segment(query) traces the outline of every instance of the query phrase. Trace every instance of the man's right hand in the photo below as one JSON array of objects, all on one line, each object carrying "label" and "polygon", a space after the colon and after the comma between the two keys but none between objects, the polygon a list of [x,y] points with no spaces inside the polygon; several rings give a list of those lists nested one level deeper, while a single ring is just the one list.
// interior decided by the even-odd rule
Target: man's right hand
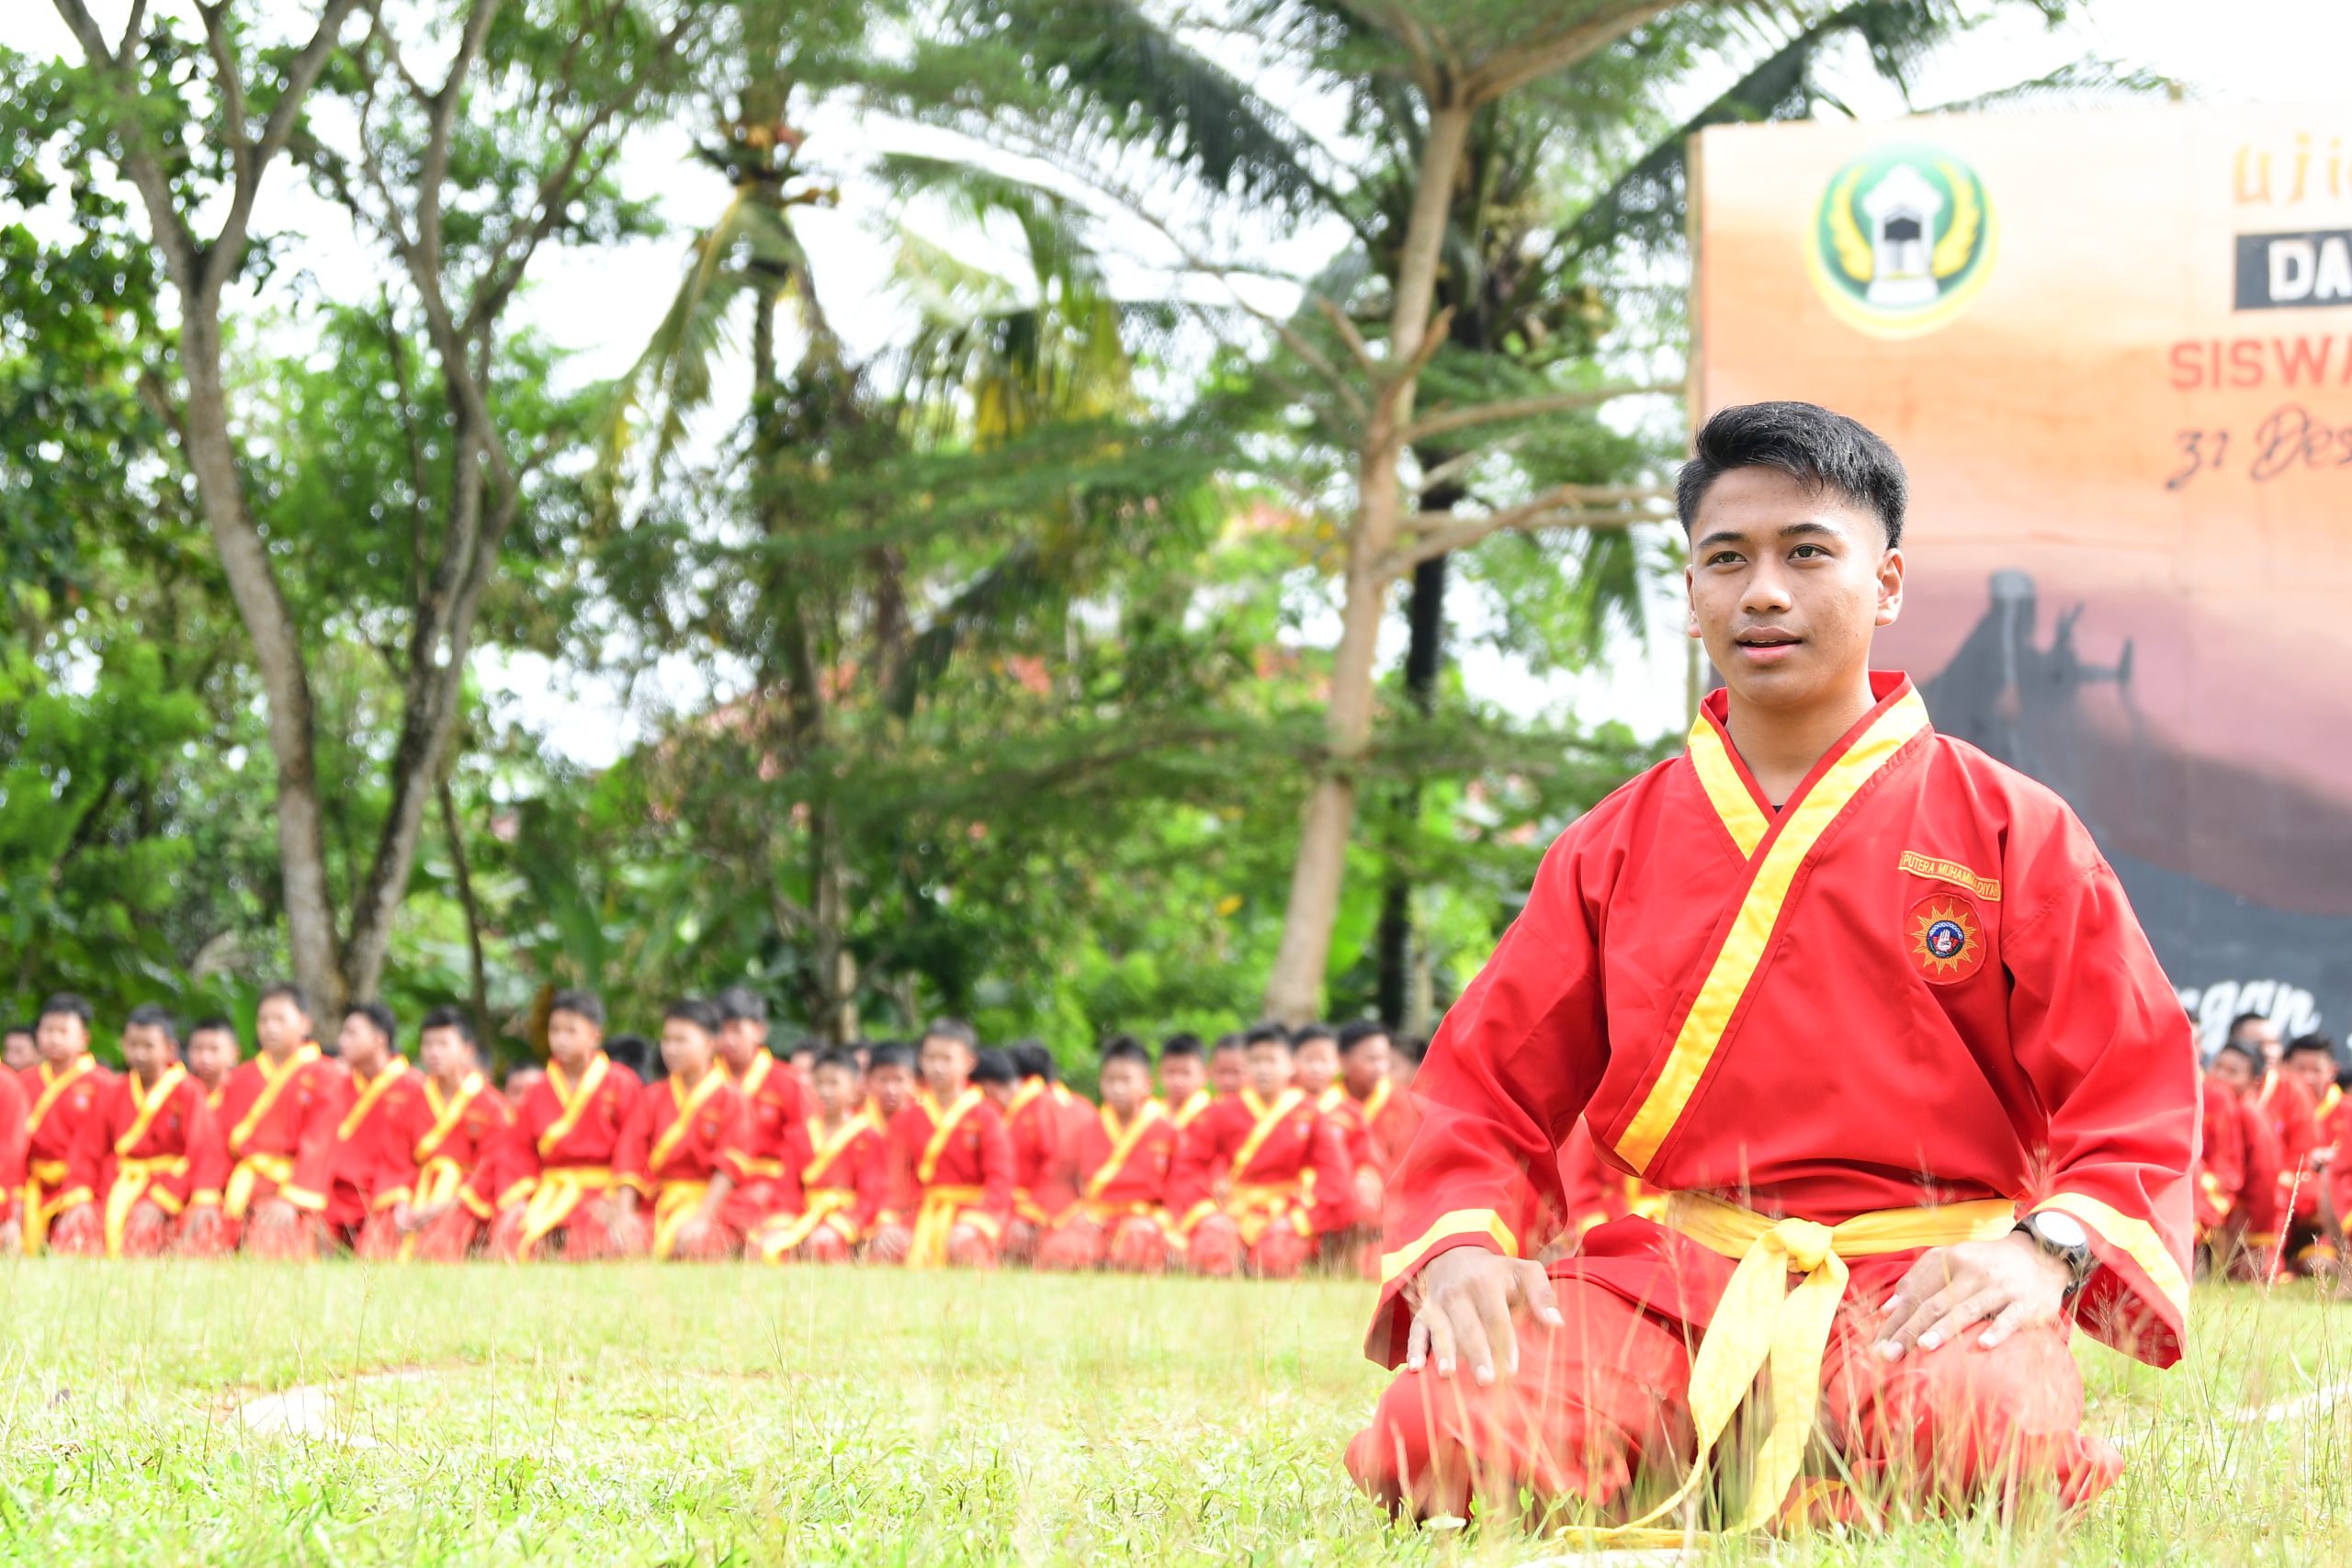
[{"label": "man's right hand", "polygon": [[1466,1365],[1477,1384],[1492,1384],[1498,1371],[1515,1375],[1520,1362],[1513,1313],[1526,1309],[1549,1326],[1564,1326],[1548,1275],[1541,1263],[1507,1258],[1479,1247],[1459,1247],[1442,1252],[1422,1268],[1407,1288],[1416,1311],[1408,1338],[1407,1366],[1418,1371],[1433,1357],[1439,1377],[1453,1377],[1458,1365]]},{"label": "man's right hand", "polygon": [[266,1232],[290,1231],[298,1223],[297,1211],[289,1201],[280,1198],[272,1198],[263,1201],[253,1210],[255,1229]]}]

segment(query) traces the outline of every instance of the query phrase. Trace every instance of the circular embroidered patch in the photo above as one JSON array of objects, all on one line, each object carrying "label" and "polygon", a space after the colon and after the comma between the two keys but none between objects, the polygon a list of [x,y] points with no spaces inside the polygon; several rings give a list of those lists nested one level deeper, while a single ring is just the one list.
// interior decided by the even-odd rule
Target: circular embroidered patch
[{"label": "circular embroidered patch", "polygon": [[1925,977],[1934,983],[1952,983],[1971,977],[1983,964],[1988,945],[1973,902],[1958,893],[1939,893],[1920,900],[1911,909],[1905,924],[1905,946],[1911,957]]}]

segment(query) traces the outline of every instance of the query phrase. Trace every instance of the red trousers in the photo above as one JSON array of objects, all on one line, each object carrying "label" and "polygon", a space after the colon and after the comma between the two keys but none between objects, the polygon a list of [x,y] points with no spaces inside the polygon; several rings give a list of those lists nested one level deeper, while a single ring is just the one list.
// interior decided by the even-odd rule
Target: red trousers
[{"label": "red trousers", "polygon": [[[1400,1372],[1345,1454],[1349,1472],[1376,1500],[1417,1514],[1466,1517],[1475,1500],[1515,1509],[1522,1487],[1538,1504],[1579,1503],[1623,1517],[1629,1490],[1664,1496],[1688,1470],[1694,1445],[1687,1404],[1690,1356],[1682,1328],[1588,1280],[1554,1280],[1566,1326],[1551,1330],[1530,1317],[1517,1324],[1521,1371],[1482,1389],[1466,1373]],[[1850,1470],[1863,1503],[1883,1512],[1964,1506],[1992,1495],[2007,1502],[2020,1483],[2048,1488],[2069,1508],[2089,1503],[2120,1474],[2121,1458],[2110,1445],[2080,1431],[2084,1391],[2061,1325],[2024,1330],[1994,1350],[1982,1349],[1973,1333],[1889,1364],[1871,1346],[1876,1311],[1858,1311],[1850,1299],[1835,1327],[1824,1368],[1822,1431]],[[1853,1517],[1843,1499],[1802,1479],[1793,1493],[1815,1515]]]},{"label": "red trousers", "polygon": [[[997,1244],[976,1225],[959,1223],[953,1226],[946,1240],[946,1262],[953,1267],[985,1269],[994,1268],[1000,1260]],[[869,1260],[878,1262],[903,1262],[911,1241],[910,1228],[900,1224],[885,1224],[876,1231],[874,1240],[882,1244],[878,1251],[869,1247]]]},{"label": "red trousers", "polygon": [[484,1241],[488,1226],[461,1204],[441,1214],[414,1233],[411,1256],[417,1260],[438,1262],[461,1261]]},{"label": "red trousers", "polygon": [[1194,1228],[1187,1247],[1187,1267],[1192,1272],[1210,1277],[1228,1277],[1245,1269],[1254,1278],[1287,1279],[1295,1277],[1315,1253],[1315,1238],[1300,1235],[1286,1224],[1268,1224],[1256,1242],[1244,1245],[1237,1223],[1228,1215],[1217,1213],[1204,1217]]},{"label": "red trousers", "polygon": [[[600,1200],[593,1195],[583,1200],[563,1224],[550,1233],[533,1248],[532,1260],[557,1258],[566,1262],[593,1261],[625,1256],[623,1241],[614,1235],[600,1216]],[[525,1205],[517,1202],[501,1213],[492,1226],[487,1247],[489,1254],[512,1262],[520,1259]]]},{"label": "red trousers", "polygon": [[1117,1215],[1107,1227],[1090,1217],[1080,1216],[1054,1228],[1040,1244],[1035,1262],[1040,1269],[1079,1271],[1105,1267],[1123,1272],[1155,1274],[1164,1272],[1169,1266],[1170,1245],[1165,1229],[1154,1215]]}]

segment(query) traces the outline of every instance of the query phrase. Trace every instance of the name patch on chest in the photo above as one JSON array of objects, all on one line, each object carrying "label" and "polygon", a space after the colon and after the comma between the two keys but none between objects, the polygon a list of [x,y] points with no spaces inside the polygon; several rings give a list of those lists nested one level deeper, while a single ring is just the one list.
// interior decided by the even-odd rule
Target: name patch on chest
[{"label": "name patch on chest", "polygon": [[1906,850],[1899,857],[1899,869],[1905,874],[1945,882],[1964,889],[1985,903],[1999,903],[2001,897],[2001,885],[1997,880],[1983,877],[1959,863]]},{"label": "name patch on chest", "polygon": [[1907,953],[1925,978],[1938,984],[1956,983],[1973,976],[1983,965],[1989,944],[1976,908],[1966,897],[1939,893],[1917,902],[1905,919],[1905,940]]}]

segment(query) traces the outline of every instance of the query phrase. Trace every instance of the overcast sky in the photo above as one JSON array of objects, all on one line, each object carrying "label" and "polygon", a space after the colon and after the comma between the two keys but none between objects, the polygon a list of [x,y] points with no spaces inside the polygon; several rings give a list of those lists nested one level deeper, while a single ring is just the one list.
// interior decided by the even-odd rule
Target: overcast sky
[{"label": "overcast sky", "polygon": [[[2054,32],[2021,15],[1977,31],[1944,51],[1917,85],[1921,106],[1969,97],[2094,53],[2178,78],[2195,98],[2214,102],[2324,102],[2344,99],[2345,62],[2352,59],[2352,0],[2089,0],[2075,21]],[[684,164],[684,140],[673,133],[643,139],[627,161],[623,178],[639,192],[656,191],[677,235],[609,250],[548,257],[521,309],[528,322],[575,352],[573,374],[604,378],[626,368],[651,331],[677,282],[684,232],[711,215],[716,184],[703,169]],[[1681,727],[1686,662],[1674,584],[1666,584],[1652,607],[1646,644],[1630,642],[1606,671],[1541,682],[1475,643],[1475,606],[1458,653],[1473,689],[1522,708],[1570,704],[1584,719],[1621,718],[1646,735]],[[843,208],[798,216],[832,317],[854,350],[872,351],[892,338],[902,308],[879,288],[890,270],[894,213],[879,209],[854,186]],[[510,715],[548,731],[560,748],[583,761],[602,762],[632,740],[651,715],[621,711],[617,694],[526,660],[492,660],[485,673]],[[299,262],[324,276],[375,264],[330,211],[290,179],[281,180],[257,215],[262,228],[306,234]],[[0,0],[0,44],[28,52],[66,51],[71,43],[49,0]],[[1840,94],[1864,119],[1895,118],[1905,106],[1856,62]],[[1269,249],[1285,268],[1306,273],[1338,242],[1329,233],[1269,234]],[[687,698],[705,673],[681,660],[665,671],[652,703]],[[870,130],[814,122],[811,145],[870,143]],[[92,9],[117,33],[128,0],[91,0]],[[926,150],[921,135],[896,137],[906,150]],[[1128,265],[1147,266],[1142,241]]]}]

